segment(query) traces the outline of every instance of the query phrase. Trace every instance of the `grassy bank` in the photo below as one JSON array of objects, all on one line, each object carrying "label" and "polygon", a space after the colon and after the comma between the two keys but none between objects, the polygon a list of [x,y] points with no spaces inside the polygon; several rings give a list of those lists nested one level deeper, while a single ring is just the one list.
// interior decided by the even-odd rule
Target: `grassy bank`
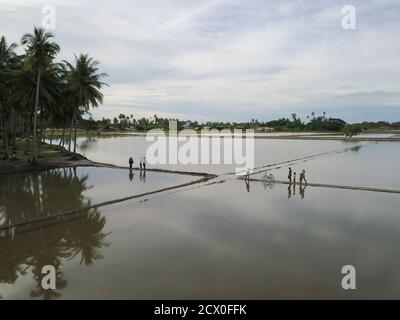
[{"label": "grassy bank", "polygon": [[[23,140],[17,139],[16,145],[17,149],[17,160],[5,159],[7,160],[0,160],[0,173],[7,173],[23,171],[29,171],[69,165],[84,158],[80,155],[78,155],[77,159],[72,159],[73,155],[72,153],[56,145],[45,144],[41,144],[41,151],[40,156],[38,159],[38,164],[33,166],[32,161],[33,156],[32,145],[30,151],[26,154],[24,153],[25,141]],[[11,156],[11,150],[10,148],[10,158]],[[0,145],[3,145],[1,140]]]}]

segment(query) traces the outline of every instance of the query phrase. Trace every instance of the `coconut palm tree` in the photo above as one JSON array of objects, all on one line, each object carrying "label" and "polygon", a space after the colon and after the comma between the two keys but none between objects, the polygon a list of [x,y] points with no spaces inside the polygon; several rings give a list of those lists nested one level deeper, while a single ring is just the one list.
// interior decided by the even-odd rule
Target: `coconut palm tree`
[{"label": "coconut palm tree", "polygon": [[14,50],[18,45],[14,43],[8,45],[6,40],[3,35],[0,39],[0,99],[1,115],[3,131],[4,157],[6,160],[8,157],[8,139],[7,110],[7,106],[9,102],[11,86],[11,73],[14,69],[17,56]]},{"label": "coconut palm tree", "polygon": [[75,55],[75,66],[65,60],[64,62],[68,71],[67,75],[68,91],[70,95],[73,111],[73,118],[72,123],[74,127],[74,158],[76,155],[76,136],[78,116],[83,113],[88,112],[90,107],[98,107],[103,101],[103,95],[100,90],[107,84],[100,80],[108,74],[98,72],[98,66],[99,62],[90,57],[86,54],[81,54],[78,56]]},{"label": "coconut palm tree", "polygon": [[43,28],[36,28],[35,26],[33,34],[25,34],[21,40],[21,44],[26,46],[26,55],[29,69],[37,80],[36,83],[36,88],[33,123],[34,129],[33,135],[34,137],[34,149],[33,162],[36,163],[38,154],[37,124],[38,120],[39,98],[40,84],[41,76],[49,71],[52,67],[54,58],[60,50],[59,45],[52,41],[53,34],[44,30]]}]

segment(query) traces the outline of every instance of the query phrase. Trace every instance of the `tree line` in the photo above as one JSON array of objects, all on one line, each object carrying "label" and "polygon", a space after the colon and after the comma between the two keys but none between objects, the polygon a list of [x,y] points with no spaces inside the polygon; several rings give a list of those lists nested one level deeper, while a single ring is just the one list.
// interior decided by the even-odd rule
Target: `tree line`
[{"label": "tree line", "polygon": [[129,130],[142,131],[146,131],[157,128],[164,130],[168,130],[169,126],[169,121],[173,120],[177,122],[178,130],[189,128],[197,130],[201,130],[205,128],[221,130],[226,129],[253,129],[268,128],[278,132],[288,131],[297,132],[306,131],[329,132],[341,132],[346,135],[350,136],[359,133],[364,130],[400,130],[400,122],[394,122],[392,123],[380,121],[376,122],[366,122],[350,124],[343,120],[338,118],[328,117],[325,112],[319,115],[313,112],[306,116],[305,122],[296,113],[292,113],[290,118],[282,118],[270,121],[260,121],[256,119],[252,119],[246,122],[225,122],[211,121],[200,123],[198,121],[188,120],[183,121],[176,119],[163,118],[156,115],[148,118],[140,118],[136,119],[133,115],[120,114],[112,119],[103,118],[100,120],[96,120],[91,117],[88,119],[82,119],[80,123],[82,129],[88,132],[93,131],[124,131]]},{"label": "tree line", "polygon": [[16,50],[19,44],[9,43],[3,35],[0,39],[0,112],[3,146],[3,159],[8,159],[10,155],[10,148],[16,148],[17,137],[25,139],[24,153],[28,154],[33,143],[33,153],[32,162],[36,164],[41,151],[41,142],[45,141],[45,127],[62,128],[63,132],[60,141],[60,146],[64,147],[68,140],[68,150],[71,151],[71,141],[74,141],[73,152],[76,157],[76,134],[79,122],[91,107],[98,107],[103,101],[102,87],[108,85],[101,80],[108,75],[99,72],[99,62],[86,54],[76,54],[73,63],[64,60],[60,62],[55,61],[61,47],[54,40],[54,35],[41,28],[34,27],[33,33],[28,33],[22,36],[20,44],[24,50],[23,54],[17,55]]}]

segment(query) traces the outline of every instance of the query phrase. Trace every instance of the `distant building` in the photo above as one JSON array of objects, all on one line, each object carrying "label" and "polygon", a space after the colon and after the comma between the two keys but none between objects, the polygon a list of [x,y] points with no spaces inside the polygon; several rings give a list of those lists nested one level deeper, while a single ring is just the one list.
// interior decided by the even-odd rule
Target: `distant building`
[{"label": "distant building", "polygon": [[119,129],[113,126],[109,126],[106,130],[107,131],[119,131]]},{"label": "distant building", "polygon": [[268,127],[257,127],[256,130],[256,132],[273,132],[274,130],[274,128]]},{"label": "distant building", "polygon": [[190,120],[186,121],[183,125],[184,130],[185,129],[189,129],[192,128],[192,124]]}]

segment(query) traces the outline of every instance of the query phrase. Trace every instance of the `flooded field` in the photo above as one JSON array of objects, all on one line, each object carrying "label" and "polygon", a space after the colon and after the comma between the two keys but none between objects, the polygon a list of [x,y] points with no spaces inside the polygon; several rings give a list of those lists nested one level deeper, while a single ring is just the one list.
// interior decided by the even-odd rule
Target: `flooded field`
[{"label": "flooded field", "polygon": [[56,169],[40,172],[24,173],[2,176],[0,182],[0,227],[26,220],[45,216],[64,211],[85,208],[97,203],[140,194],[197,180],[198,177],[170,174],[164,174],[149,172],[132,171],[120,169],[85,167]]},{"label": "flooded field", "polygon": [[[0,291],[4,298],[108,298],[158,299],[193,298],[209,299],[326,298],[397,298],[400,287],[400,259],[397,253],[400,233],[399,197],[394,195],[370,194],[314,188],[304,190],[279,185],[267,190],[259,183],[252,183],[248,191],[243,181],[231,180],[224,183],[185,189],[179,192],[152,196],[144,203],[132,201],[94,210],[71,221],[34,230],[0,241],[1,250]],[[59,291],[51,292],[41,290],[37,271],[43,263],[57,266]],[[341,267],[347,264],[355,265],[358,271],[358,290],[350,293],[341,290]]]},{"label": "flooded field", "polygon": [[[355,142],[331,141],[291,140],[276,140],[254,139],[254,161],[255,167],[291,160],[327,152],[331,152],[362,144]],[[94,161],[122,166],[127,166],[129,157],[133,155],[137,166],[139,158],[145,156],[147,148],[154,142],[147,142],[144,137],[127,136],[121,137],[111,137],[93,138],[79,138],[78,145],[78,151],[90,159]],[[210,164],[166,165],[157,165],[152,167],[175,170],[214,173],[221,174],[235,171],[235,165],[223,164],[211,164],[211,159]],[[209,138],[200,138],[199,146],[202,140],[209,140]],[[221,142],[221,154],[223,154],[223,142]],[[245,150],[245,142],[243,142],[243,150]]]},{"label": "flooded field", "polygon": [[[149,172],[144,176],[134,169],[132,178],[127,169],[98,168],[65,168],[35,173],[0,176],[0,297],[6,299],[58,298],[63,299],[310,299],[400,298],[400,259],[397,253],[400,233],[400,194],[342,190],[305,186],[276,184],[266,187],[257,181],[244,182],[231,174],[232,166],[174,166],[168,169],[222,173],[219,177],[200,183],[165,191],[110,205],[96,207],[57,218],[51,218],[53,214],[88,207],[92,204],[170,187],[197,180],[196,176]],[[349,143],[337,141],[255,140],[256,166],[261,170],[271,169],[277,180],[286,180],[288,164],[297,171],[306,168],[308,182],[370,186],[400,189],[400,175],[396,168],[400,144],[396,142],[363,143]],[[139,158],[147,146],[143,137],[80,139],[80,151],[92,160],[124,165],[131,152]],[[54,265],[57,270],[57,291],[43,290],[40,284],[42,265]],[[357,290],[349,292],[341,288],[341,267],[352,264],[357,270]],[[7,225],[41,217],[51,217],[46,220],[12,228],[3,228]],[[280,162],[284,164],[268,166]]]},{"label": "flooded field", "polygon": [[[387,188],[400,189],[400,172],[396,169],[395,159],[400,159],[400,142],[373,142],[371,143],[362,143],[358,146],[348,149],[343,152],[330,154],[311,159],[292,162],[284,165],[279,169],[272,170],[272,174],[279,180],[287,180],[289,165],[296,172],[298,178],[303,167],[306,171],[306,177],[309,182],[331,184]],[[260,175],[255,176],[260,177]]]}]

